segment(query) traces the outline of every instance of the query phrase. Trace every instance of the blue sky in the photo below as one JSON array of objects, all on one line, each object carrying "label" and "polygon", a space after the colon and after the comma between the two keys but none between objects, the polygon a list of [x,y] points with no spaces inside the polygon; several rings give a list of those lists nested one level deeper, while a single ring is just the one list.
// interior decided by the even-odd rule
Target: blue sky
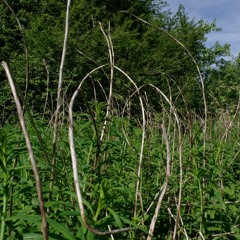
[{"label": "blue sky", "polygon": [[208,39],[207,42],[207,46],[212,46],[218,40],[220,44],[229,43],[231,46],[231,53],[233,57],[236,57],[240,51],[240,0],[168,0],[169,7],[174,14],[177,10],[180,3],[185,7],[185,11],[189,16],[191,20],[194,16],[196,20],[202,19],[210,24],[215,18],[217,27],[221,27],[223,31],[219,32],[214,32],[207,35]]}]

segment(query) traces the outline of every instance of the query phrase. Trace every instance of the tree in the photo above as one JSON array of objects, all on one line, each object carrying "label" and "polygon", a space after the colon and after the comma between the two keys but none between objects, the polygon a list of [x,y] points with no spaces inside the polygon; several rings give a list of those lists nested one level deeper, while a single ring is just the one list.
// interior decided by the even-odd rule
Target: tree
[{"label": "tree", "polygon": [[211,95],[209,101],[212,106],[217,106],[214,108],[220,108],[229,110],[234,111],[239,102],[240,80],[240,53],[235,59],[231,60],[227,60],[223,61],[221,65],[217,67],[212,69],[211,73],[209,73],[209,78],[207,84],[208,91]]}]

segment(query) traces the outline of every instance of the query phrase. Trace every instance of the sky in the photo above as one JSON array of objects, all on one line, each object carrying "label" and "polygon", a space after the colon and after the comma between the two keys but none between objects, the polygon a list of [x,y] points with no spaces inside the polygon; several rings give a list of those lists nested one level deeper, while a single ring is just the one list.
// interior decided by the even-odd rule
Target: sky
[{"label": "sky", "polygon": [[208,23],[212,23],[215,18],[216,20],[216,26],[222,28],[222,32],[213,32],[207,35],[208,39],[206,43],[208,47],[212,46],[217,40],[222,44],[229,43],[231,46],[231,56],[236,57],[240,51],[240,0],[168,0],[169,8],[174,14],[177,10],[180,3],[185,7],[185,11],[191,19],[195,17],[196,21],[202,19]]}]

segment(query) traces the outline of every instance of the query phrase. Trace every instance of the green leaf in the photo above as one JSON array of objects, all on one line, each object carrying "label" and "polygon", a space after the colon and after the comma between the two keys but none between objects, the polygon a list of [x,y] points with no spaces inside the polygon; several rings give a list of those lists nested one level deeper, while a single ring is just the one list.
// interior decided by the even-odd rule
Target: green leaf
[{"label": "green leaf", "polygon": [[107,208],[110,213],[111,213],[115,220],[117,225],[119,228],[123,228],[123,225],[119,215],[113,210],[111,208]]},{"label": "green leaf", "polygon": [[108,225],[112,222],[110,216],[109,215],[96,221],[95,224],[97,226],[101,226]]},{"label": "green leaf", "polygon": [[211,232],[216,231],[222,230],[220,229],[222,228],[214,227],[207,227],[208,232],[209,231],[213,231]]},{"label": "green leaf", "polygon": [[[94,213],[90,203],[83,198],[83,202],[86,207],[90,210],[92,215],[94,215]],[[65,193],[73,197],[77,200],[77,196],[75,192],[65,191]]]},{"label": "green leaf", "polygon": [[65,206],[65,202],[57,201],[47,201],[44,203],[45,207],[49,208],[47,207],[51,207],[55,205],[64,204]]},{"label": "green leaf", "polygon": [[214,194],[217,199],[224,210],[226,210],[226,208],[225,204],[223,200],[222,193],[220,192],[216,189],[214,190]]},{"label": "green leaf", "polygon": [[130,225],[130,227],[132,227],[140,230],[146,233],[148,232],[147,228],[145,228],[128,219],[124,217],[120,216],[122,217],[120,217],[123,222]]},{"label": "green leaf", "polygon": [[[26,240],[36,240],[40,239],[43,240],[43,234],[37,233],[26,233],[24,234],[23,235],[23,239]],[[54,238],[50,236],[48,236],[48,240],[59,240],[59,237],[55,238]]]},{"label": "green leaf", "polygon": [[71,240],[75,240],[76,239],[72,234],[64,225],[59,223],[54,220],[50,219],[52,218],[47,218],[47,221],[49,224],[51,226],[57,231],[63,234],[66,238],[67,239]]},{"label": "green leaf", "polygon": [[32,233],[25,233],[27,234],[23,234],[23,239],[26,240],[36,240],[41,239],[42,240],[43,239],[43,235],[42,234]]},{"label": "green leaf", "polygon": [[90,231],[88,229],[87,234],[87,240],[94,240],[95,239],[95,235]]},{"label": "green leaf", "polygon": [[41,223],[41,216],[37,215],[18,215],[10,217],[9,217],[4,220],[7,221],[12,221],[20,219],[25,220],[31,222],[37,223]]}]

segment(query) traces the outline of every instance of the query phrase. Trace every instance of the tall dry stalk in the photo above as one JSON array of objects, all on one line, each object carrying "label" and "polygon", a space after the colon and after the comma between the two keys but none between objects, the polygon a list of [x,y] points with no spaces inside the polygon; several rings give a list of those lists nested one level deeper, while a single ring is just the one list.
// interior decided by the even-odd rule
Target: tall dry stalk
[{"label": "tall dry stalk", "polygon": [[[183,152],[182,145],[182,140],[181,125],[180,120],[178,116],[177,111],[171,100],[171,98],[169,99],[160,89],[155,86],[151,84],[146,84],[137,89],[130,97],[131,97],[138,92],[140,92],[141,88],[142,88],[147,85],[151,87],[156,90],[156,92],[160,94],[163,97],[170,107],[170,111],[174,116],[177,128],[178,136],[178,140],[179,170],[179,191],[177,203],[177,212],[175,222],[173,238],[174,240],[176,237],[177,229],[181,227],[181,224],[183,227],[183,224],[180,211],[181,209],[182,188],[183,184],[183,167],[182,150]],[[162,194],[166,191],[165,187],[166,189],[165,182],[164,184],[154,198],[154,199],[148,208],[144,215],[148,212],[153,205],[156,200],[158,199],[159,204],[156,209],[157,213],[159,210],[164,194]],[[156,216],[158,215],[154,215],[152,221],[151,226],[149,230],[149,236],[152,236],[155,224],[154,223],[156,220]],[[129,146],[131,146],[127,138],[125,133],[125,136]],[[163,105],[163,103],[162,102],[162,106],[164,110],[165,112],[166,110]]]},{"label": "tall dry stalk", "polygon": [[[63,79],[63,71],[66,53],[67,48],[67,44],[69,28],[69,14],[70,10],[71,0],[68,0],[67,3],[66,13],[65,26],[65,30],[64,41],[63,46],[62,55],[59,73],[58,87],[57,96],[57,101],[55,115],[54,127],[53,138],[53,148],[51,165],[52,165],[51,171],[50,184],[50,189],[54,188],[53,187],[55,175],[56,154],[57,152],[57,141],[59,126],[59,116],[60,110],[62,103],[62,96],[61,98]],[[51,199],[51,194],[50,192],[49,198]]]},{"label": "tall dry stalk", "polygon": [[110,77],[109,90],[109,94],[107,104],[107,106],[105,118],[102,130],[100,138],[100,142],[104,141],[103,140],[104,135],[106,127],[107,121],[108,118],[110,113],[112,102],[113,86],[114,68],[114,53],[113,46],[110,34],[110,23],[109,26],[108,34],[107,36],[103,29],[101,23],[98,24],[100,24],[100,28],[106,40],[108,47],[109,56],[110,66]]},{"label": "tall dry stalk", "polygon": [[27,148],[28,149],[29,157],[31,162],[32,168],[34,175],[37,190],[40,209],[42,220],[42,231],[44,239],[45,240],[49,239],[48,238],[48,231],[46,218],[44,206],[41,184],[38,170],[34,156],[30,139],[25,123],[24,118],[23,110],[21,106],[17,91],[16,89],[14,80],[13,80],[11,72],[7,62],[3,61],[2,65],[6,73],[12,93],[16,106],[20,123],[25,139]]},{"label": "tall dry stalk", "polygon": [[178,134],[178,139],[179,165],[179,189],[177,207],[177,213],[176,217],[174,230],[173,239],[176,239],[176,235],[177,229],[180,224],[179,224],[181,217],[181,203],[182,195],[183,177],[183,167],[182,150],[183,152],[182,145],[182,139],[181,126],[179,118],[176,110],[173,104],[168,98],[160,89],[155,86],[151,84],[148,85],[150,86],[158,92],[166,101],[169,105],[172,110],[173,114],[174,114],[175,120],[177,124]]},{"label": "tall dry stalk", "polygon": [[169,180],[171,173],[171,160],[170,145],[168,137],[164,124],[161,124],[163,138],[165,142],[166,146],[167,159],[166,166],[166,173],[165,182],[162,190],[158,200],[157,205],[155,209],[154,215],[153,215],[149,229],[147,240],[152,240],[154,232],[155,226],[161,205],[167,189]]}]

